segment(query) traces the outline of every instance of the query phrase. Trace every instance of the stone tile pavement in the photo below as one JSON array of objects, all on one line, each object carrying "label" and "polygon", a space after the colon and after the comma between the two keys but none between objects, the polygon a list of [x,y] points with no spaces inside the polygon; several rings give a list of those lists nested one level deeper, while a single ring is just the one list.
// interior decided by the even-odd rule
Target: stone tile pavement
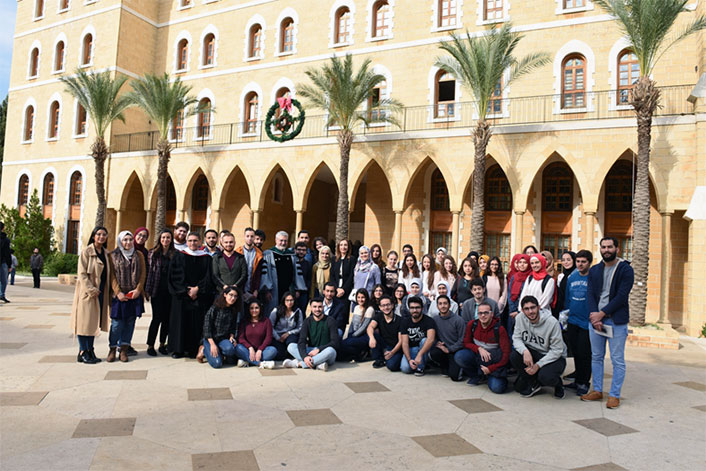
[{"label": "stone tile pavement", "polygon": [[[68,327],[72,291],[48,282],[42,290],[33,290],[23,281],[7,290],[12,304],[0,305],[0,470],[254,470],[483,469],[552,470],[706,470],[706,345],[698,339],[681,338],[682,349],[674,352],[632,348],[627,351],[628,369],[621,408],[607,411],[604,404],[583,403],[569,390],[565,399],[557,402],[549,391],[527,400],[514,393],[495,395],[485,387],[453,383],[433,372],[421,378],[371,368],[371,363],[337,365],[328,371],[238,369],[230,366],[218,371],[194,361],[146,356],[144,343],[150,313],[138,321],[134,344],[140,353],[128,363],[85,365],[75,363],[77,347]],[[96,338],[96,353],[101,356],[107,355],[107,335]]]}]

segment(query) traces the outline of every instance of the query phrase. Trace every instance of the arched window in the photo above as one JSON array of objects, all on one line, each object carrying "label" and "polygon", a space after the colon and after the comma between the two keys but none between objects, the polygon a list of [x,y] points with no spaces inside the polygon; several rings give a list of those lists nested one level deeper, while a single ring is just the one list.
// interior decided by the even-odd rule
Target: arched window
[{"label": "arched window", "polygon": [[630,92],[634,84],[636,83],[640,76],[640,66],[636,55],[629,50],[626,49],[621,52],[618,59],[618,104],[621,105],[629,104],[630,96]]},{"label": "arched window", "polygon": [[543,211],[571,211],[573,207],[573,173],[565,163],[558,162],[550,165],[543,171]]},{"label": "arched window", "polygon": [[171,139],[177,141],[181,140],[183,138],[184,120],[184,110],[179,110],[174,117],[172,121],[171,134]]},{"label": "arched window", "polygon": [[605,186],[605,211],[610,212],[632,212],[633,195],[634,173],[632,162],[625,160],[619,160],[611,169],[606,177]]},{"label": "arched window", "polygon": [[42,198],[43,214],[45,218],[52,218],[52,211],[54,195],[54,177],[52,173],[47,173],[44,179],[43,186]]},{"label": "arched window", "polygon": [[189,7],[191,6],[192,2],[191,0],[180,0],[180,8],[184,8]]},{"label": "arched window", "polygon": [[29,75],[30,78],[34,78],[38,76],[39,62],[39,48],[34,48],[30,54]]},{"label": "arched window", "polygon": [[54,139],[58,138],[59,133],[60,111],[60,105],[58,101],[54,101],[51,105],[50,108],[49,123],[48,136],[50,139]]},{"label": "arched window", "polygon": [[209,190],[209,186],[207,178],[202,174],[197,179],[194,185],[192,193],[192,211],[206,211],[208,207]]},{"label": "arched window", "polygon": [[441,70],[436,74],[435,85],[435,117],[438,118],[453,117],[455,114],[455,98],[456,83],[454,78],[449,74]]},{"label": "arched window", "polygon": [[503,20],[503,0],[484,0],[484,20]]},{"label": "arched window", "polygon": [[203,44],[203,64],[201,65],[208,66],[213,65],[215,60],[215,35],[212,33],[210,33],[205,36]]},{"label": "arched window", "polygon": [[77,171],[72,174],[70,186],[70,195],[69,193],[70,203],[68,203],[72,206],[80,206],[82,197],[82,177],[80,172]]},{"label": "arched window", "polygon": [[562,66],[562,108],[566,109],[575,108],[581,108],[585,107],[585,99],[586,85],[585,81],[586,63],[586,59],[581,55],[572,55],[566,58]]},{"label": "arched window", "polygon": [[56,45],[55,49],[54,60],[54,71],[59,72],[64,70],[65,52],[65,46],[64,41],[59,41]]},{"label": "arched window", "polygon": [[27,205],[29,196],[29,177],[24,173],[20,178],[19,182],[18,193],[18,197],[17,204],[20,208]]},{"label": "arched window", "polygon": [[450,206],[449,203],[449,195],[444,178],[440,170],[437,167],[432,174],[431,179],[431,210],[436,211],[449,211]]},{"label": "arched window", "polygon": [[84,107],[79,103],[77,103],[76,113],[75,134],[78,136],[82,136],[86,134],[87,128],[87,113]]},{"label": "arched window", "polygon": [[67,226],[67,241],[66,248],[68,253],[78,254],[81,207],[82,197],[82,177],[80,171],[76,171],[71,175],[69,198],[69,218]]},{"label": "arched window", "polygon": [[503,101],[502,100],[503,87],[502,84],[502,78],[496,85],[490,100],[489,99],[488,105],[487,114],[491,115],[502,114],[503,111],[502,106]]},{"label": "arched window", "polygon": [[372,122],[379,121],[385,117],[386,113],[385,109],[381,108],[380,103],[384,98],[386,96],[387,82],[383,81],[374,88],[371,95],[368,100],[368,119]]},{"label": "arched window", "polygon": [[84,36],[82,43],[82,48],[81,65],[85,66],[90,65],[92,61],[93,47],[93,36],[90,32]]},{"label": "arched window", "polygon": [[283,183],[280,175],[276,175],[273,181],[272,186],[273,190],[272,197],[272,201],[275,203],[282,203],[283,199]]},{"label": "arched window", "polygon": [[281,23],[280,28],[280,52],[284,53],[287,52],[292,52],[294,47],[294,22],[292,18],[289,17],[284,19]]},{"label": "arched window", "polygon": [[25,113],[24,120],[23,141],[31,141],[33,137],[33,132],[34,116],[35,112],[34,107],[31,105],[26,108]]},{"label": "arched window", "polygon": [[578,8],[586,6],[585,5],[585,0],[563,0],[564,5],[564,9]]},{"label": "arched window", "polygon": [[35,7],[34,18],[37,19],[42,18],[44,15],[44,0],[36,0],[35,3]]},{"label": "arched window", "polygon": [[59,12],[62,12],[68,10],[70,0],[60,0],[59,3]]},{"label": "arched window", "polygon": [[438,26],[443,28],[453,26],[456,24],[457,12],[457,0],[438,0]]},{"label": "arched window", "polygon": [[177,71],[182,71],[186,70],[188,62],[188,39],[183,39],[178,42],[177,48],[177,60],[176,64],[177,68]]},{"label": "arched window", "polygon": [[201,138],[204,137],[209,137],[211,132],[210,125],[211,127],[211,107],[212,105],[210,99],[204,97],[199,103],[199,107],[203,110],[198,113],[197,120],[197,137]]},{"label": "arched window", "polygon": [[336,11],[335,20],[335,32],[334,36],[335,40],[335,44],[345,44],[351,41],[351,13],[348,7],[341,7]]},{"label": "arched window", "polygon": [[[278,89],[275,95],[276,100],[283,97],[290,96],[291,96],[291,92],[288,87],[283,87],[279,89]],[[279,107],[275,112],[275,117],[279,117],[281,110]]]},{"label": "arched window", "polygon": [[391,9],[387,0],[379,0],[373,5],[372,16],[372,37],[379,38],[390,36]]},{"label": "arched window", "polygon": [[244,117],[244,126],[243,133],[254,133],[256,132],[258,116],[258,96],[256,92],[251,92],[246,95],[244,103],[244,108],[245,112]]},{"label": "arched window", "polygon": [[495,165],[486,172],[485,191],[485,209],[488,211],[512,211],[512,193],[507,178],[499,165]]},{"label": "arched window", "polygon": [[262,49],[261,38],[262,40],[262,28],[260,24],[255,24],[250,28],[249,35],[249,58],[255,58],[260,57]]}]

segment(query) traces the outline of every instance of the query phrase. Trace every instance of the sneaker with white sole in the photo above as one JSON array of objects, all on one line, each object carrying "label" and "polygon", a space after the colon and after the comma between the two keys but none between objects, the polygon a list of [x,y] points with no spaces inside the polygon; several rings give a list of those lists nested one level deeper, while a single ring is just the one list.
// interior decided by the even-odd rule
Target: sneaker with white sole
[{"label": "sneaker with white sole", "polygon": [[249,363],[241,359],[239,359],[237,363],[237,367],[241,368],[248,367],[249,365]]},{"label": "sneaker with white sole", "polygon": [[296,360],[290,359],[285,359],[283,362],[282,366],[285,368],[296,368],[298,367],[298,363]]},{"label": "sneaker with white sole", "polygon": [[324,362],[316,366],[316,369],[319,370],[323,371],[327,371],[329,366],[328,363]]},{"label": "sneaker with white sole", "polygon": [[535,384],[531,386],[526,390],[521,393],[521,396],[525,398],[529,398],[533,396],[539,392],[542,388],[542,387],[539,383],[535,383]]},{"label": "sneaker with white sole", "polygon": [[259,367],[259,368],[264,369],[274,369],[275,363],[274,361],[261,361]]}]

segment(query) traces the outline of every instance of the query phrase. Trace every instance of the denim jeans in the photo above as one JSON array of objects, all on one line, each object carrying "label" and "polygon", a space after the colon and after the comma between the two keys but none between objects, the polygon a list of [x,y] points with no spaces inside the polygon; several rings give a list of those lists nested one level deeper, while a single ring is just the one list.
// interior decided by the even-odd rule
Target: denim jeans
[{"label": "denim jeans", "polygon": [[129,319],[111,319],[111,325],[109,335],[109,347],[115,347],[125,345],[130,346],[132,338],[134,332],[136,317],[133,317]]},{"label": "denim jeans", "polygon": [[376,332],[374,335],[376,340],[376,347],[371,352],[373,360],[380,360],[385,361],[387,368],[391,371],[399,371],[403,354],[401,349],[387,360],[384,359],[384,353],[393,349],[395,345],[387,345],[382,338],[380,334]]},{"label": "denim jeans", "polygon": [[79,348],[79,352],[90,351],[94,349],[94,343],[95,337],[91,336],[77,335],[78,342]]},{"label": "denim jeans", "polygon": [[606,346],[606,340],[609,344],[610,356],[613,368],[613,375],[612,382],[609,394],[611,397],[620,398],[621,389],[625,378],[626,370],[626,366],[624,356],[625,345],[628,333],[628,324],[614,325],[612,319],[604,319],[603,324],[613,326],[613,338],[609,339],[594,332],[592,324],[589,328],[589,333],[591,345],[592,359],[591,365],[594,390],[603,392],[604,366],[604,361]]},{"label": "denim jeans", "polygon": [[[454,354],[454,360],[470,378],[478,378],[482,373],[480,367],[483,363],[479,354],[475,353],[469,349],[463,348]],[[487,377],[488,381],[488,386],[491,391],[497,394],[501,394],[506,391],[508,383],[506,375],[507,371],[506,367],[501,367],[494,371]],[[491,354],[491,364],[493,359]]]},{"label": "denim jeans", "polygon": [[6,289],[8,282],[9,267],[5,262],[0,265],[0,298],[5,297]]},{"label": "denim jeans", "polygon": [[[251,365],[256,366],[260,365],[260,361],[250,361],[249,349],[242,344],[238,344],[235,348],[235,354],[237,358],[246,362]],[[270,361],[275,359],[277,355],[277,349],[273,346],[269,345],[262,352],[261,361]]]},{"label": "denim jeans", "polygon": [[12,269],[14,270],[11,270],[9,275],[10,279],[10,285],[13,285],[14,287],[15,281],[16,269]]},{"label": "denim jeans", "polygon": [[341,360],[358,360],[369,348],[369,338],[367,333],[356,337],[352,337],[350,336],[341,342]]},{"label": "denim jeans", "polygon": [[[400,368],[403,373],[410,374],[414,372],[407,359],[403,354],[401,361]],[[413,360],[417,355],[426,342],[427,338],[423,338],[418,347],[410,347],[410,356]],[[422,356],[421,361],[418,366],[419,369],[423,370],[427,359],[428,353]]]},{"label": "denim jeans", "polygon": [[224,339],[216,343],[219,351],[219,354],[215,357],[211,355],[211,347],[210,343],[206,338],[203,341],[205,357],[212,368],[220,368],[223,364],[223,357],[234,359],[236,356],[236,347],[231,343],[229,339]]},{"label": "denim jeans", "polygon": [[[332,347],[327,347],[312,358],[314,366],[315,367],[323,363],[328,363],[329,365],[333,365],[336,359],[336,350]],[[299,352],[298,345],[293,343],[287,346],[288,352],[297,360],[298,360],[302,368],[309,368],[304,362]],[[314,347],[307,347],[306,351],[308,353],[315,349]]]}]

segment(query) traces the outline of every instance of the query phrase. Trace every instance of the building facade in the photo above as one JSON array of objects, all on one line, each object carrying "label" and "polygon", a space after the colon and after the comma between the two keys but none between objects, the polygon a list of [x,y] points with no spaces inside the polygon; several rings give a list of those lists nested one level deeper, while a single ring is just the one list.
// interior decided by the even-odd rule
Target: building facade
[{"label": "building facade", "polygon": [[[525,35],[516,54],[545,51],[553,62],[508,87],[500,83],[491,106],[493,133],[487,156],[485,252],[507,260],[529,243],[556,253],[586,248],[597,254],[597,241],[606,234],[619,238],[623,255],[630,259],[632,230],[631,211],[637,129],[627,98],[640,69],[613,20],[589,0],[539,0],[528,5],[514,0],[18,0],[1,202],[22,208],[36,188],[47,216],[53,220],[61,250],[76,252],[87,242],[96,209],[94,170],[89,148],[94,136],[89,118],[57,79],[78,69],[106,70],[135,79],[146,73],[167,73],[187,83],[201,104],[211,106],[213,111],[175,119],[169,136],[175,147],[169,166],[168,225],[184,219],[198,228],[230,229],[238,236],[247,225],[267,231],[308,229],[312,235],[333,239],[339,174],[339,155],[335,129],[328,128],[323,110],[308,109],[303,134],[284,145],[268,139],[262,127],[268,108],[285,93],[295,97],[307,69],[317,67],[334,54],[352,53],[357,64],[367,57],[386,80],[366,106],[371,118],[390,111],[376,107],[377,100],[391,96],[405,104],[396,126],[377,123],[357,128],[351,156],[349,183],[351,239],[381,244],[385,252],[410,242],[419,255],[444,245],[458,260],[469,251],[473,158],[470,130],[476,121],[472,95],[457,82],[434,67],[439,44],[453,32],[475,34],[508,21]],[[706,244],[706,222],[695,212],[706,203],[698,197],[706,182],[706,105],[705,100],[706,36],[691,37],[666,53],[653,74],[662,91],[662,105],[653,121],[651,166],[652,204],[648,322],[668,322],[695,335],[706,320],[698,294],[706,279],[706,262],[696,255]],[[153,223],[156,206],[156,131],[140,110],[132,109],[109,130],[112,153],[106,166],[108,225],[112,233]],[[703,0],[694,1],[678,21],[681,26],[706,11]]]}]

